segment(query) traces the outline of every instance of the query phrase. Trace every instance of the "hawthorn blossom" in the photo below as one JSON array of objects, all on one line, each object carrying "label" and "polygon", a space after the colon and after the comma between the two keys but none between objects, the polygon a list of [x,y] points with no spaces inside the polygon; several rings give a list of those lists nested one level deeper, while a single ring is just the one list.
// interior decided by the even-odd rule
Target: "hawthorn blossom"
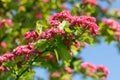
[{"label": "hawthorn blossom", "polygon": [[12,53],[17,56],[20,55],[24,56],[24,59],[27,60],[29,60],[27,59],[31,56],[30,55],[34,53],[35,49],[32,49],[34,45],[33,43],[29,43],[28,45],[20,46],[18,46],[18,47],[14,49]]},{"label": "hawthorn blossom", "polygon": [[4,73],[5,69],[3,66],[2,66],[0,66],[0,71],[3,71]]},{"label": "hawthorn blossom", "polygon": [[40,35],[41,40],[42,39],[49,39],[53,37],[58,34],[63,35],[66,33],[62,30],[55,28],[49,28],[51,29],[47,29],[44,33],[43,31]]},{"label": "hawthorn blossom", "polygon": [[119,30],[115,32],[115,37],[117,41],[120,41],[120,30]]},{"label": "hawthorn blossom", "polygon": [[120,27],[119,23],[112,19],[104,19],[103,22],[104,24],[108,25],[108,27],[114,30],[115,30],[119,29],[117,28]]},{"label": "hawthorn blossom", "polygon": [[96,20],[94,17],[86,16],[73,16],[71,19],[71,23],[70,21],[71,24],[69,25],[73,26],[77,26],[85,28],[89,30],[91,34],[95,35],[98,34],[98,30],[99,32],[98,27],[96,23],[95,24]]},{"label": "hawthorn blossom", "polygon": [[7,44],[5,42],[1,42],[0,45],[2,48],[7,48]]},{"label": "hawthorn blossom", "polygon": [[11,26],[9,27],[13,26],[13,24],[12,20],[8,19],[2,19],[4,20],[0,21],[0,28],[4,27],[6,25]]},{"label": "hawthorn blossom", "polygon": [[120,16],[120,9],[116,9],[115,12],[116,15],[119,16]]},{"label": "hawthorn blossom", "polygon": [[50,17],[50,25],[53,26],[58,26],[61,22],[59,21],[64,20],[65,20],[69,22],[71,27],[73,27],[78,26],[86,29],[87,27],[87,31],[88,29],[90,33],[94,35],[98,34],[98,30],[99,32],[98,27],[96,23],[96,19],[94,17],[86,16],[71,16],[70,12],[68,11],[62,11],[64,12],[57,13]]},{"label": "hawthorn blossom", "polygon": [[57,78],[61,77],[61,74],[58,72],[54,72],[52,75],[52,77]]},{"label": "hawthorn blossom", "polygon": [[28,45],[20,46],[19,46],[13,50],[13,54],[18,55],[24,54],[22,55],[26,54],[30,54],[32,52],[33,44],[34,43],[29,43]]},{"label": "hawthorn blossom", "polygon": [[42,0],[43,3],[47,3],[49,0]]},{"label": "hawthorn blossom", "polygon": [[75,47],[78,49],[80,49],[80,45],[79,41],[76,40],[75,43]]},{"label": "hawthorn blossom", "polygon": [[114,20],[112,19],[104,19],[103,22],[104,24],[108,25],[109,28],[113,30],[114,30],[115,34],[114,34],[117,41],[120,41],[120,24]]},{"label": "hawthorn blossom", "polygon": [[97,5],[97,0],[82,0],[82,4],[90,4],[94,6]]},{"label": "hawthorn blossom", "polygon": [[67,5],[64,3],[62,3],[61,6],[62,8],[67,9]]},{"label": "hawthorn blossom", "polygon": [[86,74],[91,75],[92,75],[92,72],[93,74],[96,70],[96,66],[90,63],[86,62],[81,64],[80,65],[81,68],[86,70]]},{"label": "hawthorn blossom", "polygon": [[37,11],[36,13],[35,11],[35,18],[40,19],[42,18],[42,14],[41,13]]},{"label": "hawthorn blossom", "polygon": [[15,55],[14,57],[14,54],[8,52],[6,53],[1,56],[0,57],[0,63],[2,63],[12,59],[14,59]]},{"label": "hawthorn blossom", "polygon": [[38,35],[36,31],[32,31],[30,32],[26,32],[24,35],[25,39],[34,40],[36,40],[38,37]]},{"label": "hawthorn blossom", "polygon": [[69,66],[65,66],[66,73],[71,74],[72,74],[72,70]]},{"label": "hawthorn blossom", "polygon": [[62,11],[64,12],[57,13],[53,15],[49,18],[50,20],[50,25],[53,26],[58,26],[60,24],[59,20],[62,19],[64,19],[70,21],[71,19],[71,15],[69,11]]},{"label": "hawthorn blossom", "polygon": [[104,75],[106,78],[109,73],[109,70],[104,66],[103,65],[99,65],[99,67],[98,65],[96,69],[99,73],[99,71],[104,73],[103,77]]}]

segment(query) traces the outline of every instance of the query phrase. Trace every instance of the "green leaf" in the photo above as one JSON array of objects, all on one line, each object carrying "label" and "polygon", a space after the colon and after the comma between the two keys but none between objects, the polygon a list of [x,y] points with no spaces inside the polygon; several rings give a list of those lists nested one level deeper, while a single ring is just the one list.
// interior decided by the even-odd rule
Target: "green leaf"
[{"label": "green leaf", "polygon": [[61,30],[63,30],[65,25],[66,25],[67,21],[64,21],[57,27]]},{"label": "green leaf", "polygon": [[43,27],[40,23],[40,21],[37,21],[36,24],[36,30],[38,34],[41,34],[42,32],[42,27]]},{"label": "green leaf", "polygon": [[34,78],[35,71],[32,70],[28,72],[23,73],[25,74],[21,76],[21,79],[24,80],[33,80]]},{"label": "green leaf", "polygon": [[69,27],[65,27],[65,31],[69,33],[70,33],[74,32],[72,30],[71,31]]},{"label": "green leaf", "polygon": [[54,49],[54,50],[56,57],[57,61],[59,61],[59,57],[58,53],[56,49]]},{"label": "green leaf", "polygon": [[80,63],[83,61],[79,59],[80,60],[77,60],[73,62],[74,70],[77,71],[78,71],[78,69],[80,65]]},{"label": "green leaf", "polygon": [[11,0],[1,0],[1,1],[6,3],[11,2]]},{"label": "green leaf", "polygon": [[70,62],[71,58],[70,53],[67,49],[66,45],[64,44],[62,40],[59,39],[58,42],[57,46],[58,44],[58,46],[56,50],[57,50],[57,52],[62,60],[64,61],[62,62]]},{"label": "green leaf", "polygon": [[43,53],[42,56],[49,56],[51,52],[49,51],[47,51]]},{"label": "green leaf", "polygon": [[114,31],[109,29],[107,29],[108,34],[110,35],[114,35]]},{"label": "green leaf", "polygon": [[39,40],[36,42],[35,41],[34,47],[39,49],[41,51],[47,50],[45,49],[48,48],[48,41],[45,39],[41,39]]}]

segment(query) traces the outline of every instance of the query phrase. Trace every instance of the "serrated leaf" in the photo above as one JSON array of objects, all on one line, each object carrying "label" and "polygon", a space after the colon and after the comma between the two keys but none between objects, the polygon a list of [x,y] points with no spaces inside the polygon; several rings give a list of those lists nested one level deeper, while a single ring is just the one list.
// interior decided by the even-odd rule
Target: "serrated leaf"
[{"label": "serrated leaf", "polygon": [[48,49],[48,41],[45,39],[42,39],[38,40],[36,43],[35,41],[34,47],[39,49],[40,51],[44,51],[47,47]]},{"label": "serrated leaf", "polygon": [[60,57],[63,61],[68,62],[72,59],[71,58],[69,51],[68,52],[66,45],[62,42],[64,41],[59,40],[58,42],[58,46],[57,49],[56,49]]},{"label": "serrated leaf", "polygon": [[68,21],[64,21],[57,27],[61,30],[63,30],[65,25],[66,25],[66,22]]}]

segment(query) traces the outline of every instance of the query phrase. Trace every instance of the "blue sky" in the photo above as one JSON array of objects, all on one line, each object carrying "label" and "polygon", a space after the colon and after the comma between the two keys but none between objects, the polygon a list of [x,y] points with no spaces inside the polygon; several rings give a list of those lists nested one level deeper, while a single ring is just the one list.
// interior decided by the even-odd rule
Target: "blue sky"
[{"label": "blue sky", "polygon": [[82,54],[81,55],[84,61],[87,62],[94,63],[92,64],[98,65],[102,64],[106,66],[109,70],[110,72],[108,76],[108,79],[106,80],[118,80],[119,79],[120,71],[120,63],[119,65],[120,59],[120,55],[116,47],[115,46],[116,43],[113,43],[109,45],[104,42],[104,40],[102,40],[102,43],[98,45],[97,45],[94,47],[89,46],[86,48],[82,50]]},{"label": "blue sky", "polygon": [[[120,62],[119,64],[120,60],[120,53],[119,53],[117,48],[115,46],[116,43],[115,42],[109,45],[104,42],[104,39],[102,39],[102,43],[93,47],[89,46],[88,46],[84,49],[82,50],[82,54],[79,56],[82,56],[83,60],[87,62],[94,63],[92,64],[98,65],[102,64],[104,65],[109,69],[110,73],[108,76],[107,80],[119,80],[120,74]],[[108,8],[113,9],[117,8],[120,9],[120,0],[115,0],[117,1],[113,2],[112,6],[107,4],[106,2],[100,2],[99,4],[104,7],[110,7]],[[42,80],[48,80],[48,74],[46,72],[48,71],[41,68],[37,69],[35,67],[35,71],[37,71],[36,77],[37,76],[39,76],[45,79]],[[72,79],[75,80],[80,80],[80,76],[74,75],[76,76]],[[83,80],[82,78],[81,80]],[[43,76],[44,75],[46,76]]]},{"label": "blue sky", "polygon": [[[82,54],[81,55],[84,60],[84,61],[93,63],[93,64],[97,65],[102,64],[104,65],[109,69],[110,73],[108,76],[108,79],[106,80],[119,80],[120,78],[120,63],[119,65],[120,59],[120,53],[119,53],[117,48],[115,46],[116,43],[113,43],[109,45],[105,43],[104,39],[102,39],[102,43],[98,45],[97,45],[94,47],[89,46],[86,48],[82,50]],[[111,9],[116,9],[114,8],[120,9],[120,0],[115,0],[117,1],[113,2],[112,7],[111,5],[107,5],[105,2],[99,3],[102,5],[100,6],[109,7]]]}]

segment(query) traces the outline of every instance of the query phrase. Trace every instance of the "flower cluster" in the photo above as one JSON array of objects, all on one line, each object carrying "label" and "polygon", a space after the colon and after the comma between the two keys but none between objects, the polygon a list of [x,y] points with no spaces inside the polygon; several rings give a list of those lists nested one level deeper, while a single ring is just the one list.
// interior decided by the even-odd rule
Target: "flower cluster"
[{"label": "flower cluster", "polygon": [[118,40],[116,41],[120,41],[120,24],[114,20],[112,19],[104,19],[103,22],[104,24],[108,25],[109,28],[115,31],[115,38]]},{"label": "flower cluster", "polygon": [[91,75],[96,71],[96,66],[90,63],[86,62],[84,63],[83,63],[79,66],[83,69],[87,69],[86,72],[86,74]]},{"label": "flower cluster", "polygon": [[115,15],[120,16],[120,9],[116,9],[115,11]]},{"label": "flower cluster", "polygon": [[38,37],[38,33],[36,31],[32,31],[30,32],[26,32],[24,35],[25,39],[28,40],[26,39],[32,40],[36,40]]},{"label": "flower cluster", "polygon": [[118,31],[116,30],[120,27],[119,23],[112,19],[104,19],[103,22],[104,24],[108,25],[108,27],[116,31]]},{"label": "flower cluster", "polygon": [[102,77],[103,75],[106,79],[109,72],[107,68],[105,66],[101,65],[96,66],[90,63],[86,62],[81,64],[80,63],[80,67],[85,70],[85,73],[90,76],[94,73],[101,72],[103,73]]},{"label": "flower cluster", "polygon": [[44,33],[43,31],[40,35],[40,39],[48,39],[52,38],[56,35],[58,34],[63,35],[66,33],[62,30],[55,28],[49,28],[51,29],[47,29]]},{"label": "flower cluster", "polygon": [[71,22],[71,26],[76,26],[76,25],[81,27],[86,28],[90,31],[90,33],[94,35],[98,34],[98,27],[96,23],[95,24],[96,20],[94,17],[86,16],[74,16],[73,18],[72,16]]},{"label": "flower cluster", "polygon": [[97,5],[97,0],[82,0],[82,4],[90,4],[94,6],[95,5]]},{"label": "flower cluster", "polygon": [[0,56],[0,71],[5,71],[7,69],[2,66],[2,63],[8,61],[9,60],[13,60],[15,58],[14,54],[8,52],[4,54],[5,55]]},{"label": "flower cluster", "polygon": [[57,13],[50,17],[50,22],[51,26],[58,26],[60,24],[59,20],[62,19],[70,21],[72,16],[71,15],[69,11],[62,11],[64,12]]},{"label": "flower cluster", "polygon": [[29,56],[35,51],[32,49],[34,45],[32,44],[34,43],[29,43],[28,45],[20,46],[18,46],[18,47],[14,49],[12,53],[17,56],[21,55],[25,57],[23,58],[26,60],[28,60]]},{"label": "flower cluster", "polygon": [[9,60],[13,59],[14,58],[14,54],[8,52],[4,54],[5,55],[0,56],[0,64]]},{"label": "flower cluster", "polygon": [[2,28],[6,25],[11,26],[9,27],[13,26],[13,22],[11,20],[7,19],[2,19],[4,20],[0,21],[0,28]]},{"label": "flower cluster", "polygon": [[86,16],[71,16],[71,15],[69,11],[65,11],[60,13],[54,14],[54,15],[50,17],[50,22],[51,26],[57,26],[61,23],[59,22],[64,19],[64,20],[69,21],[71,27],[74,26],[78,26],[83,28],[87,28],[91,34],[95,35],[98,34],[98,27],[96,23],[95,24],[96,20],[94,17]]},{"label": "flower cluster", "polygon": [[104,66],[103,65],[99,65],[99,67],[98,65],[96,70],[99,72],[103,72],[104,73],[103,76],[107,77],[108,73],[109,73],[108,69]]}]

